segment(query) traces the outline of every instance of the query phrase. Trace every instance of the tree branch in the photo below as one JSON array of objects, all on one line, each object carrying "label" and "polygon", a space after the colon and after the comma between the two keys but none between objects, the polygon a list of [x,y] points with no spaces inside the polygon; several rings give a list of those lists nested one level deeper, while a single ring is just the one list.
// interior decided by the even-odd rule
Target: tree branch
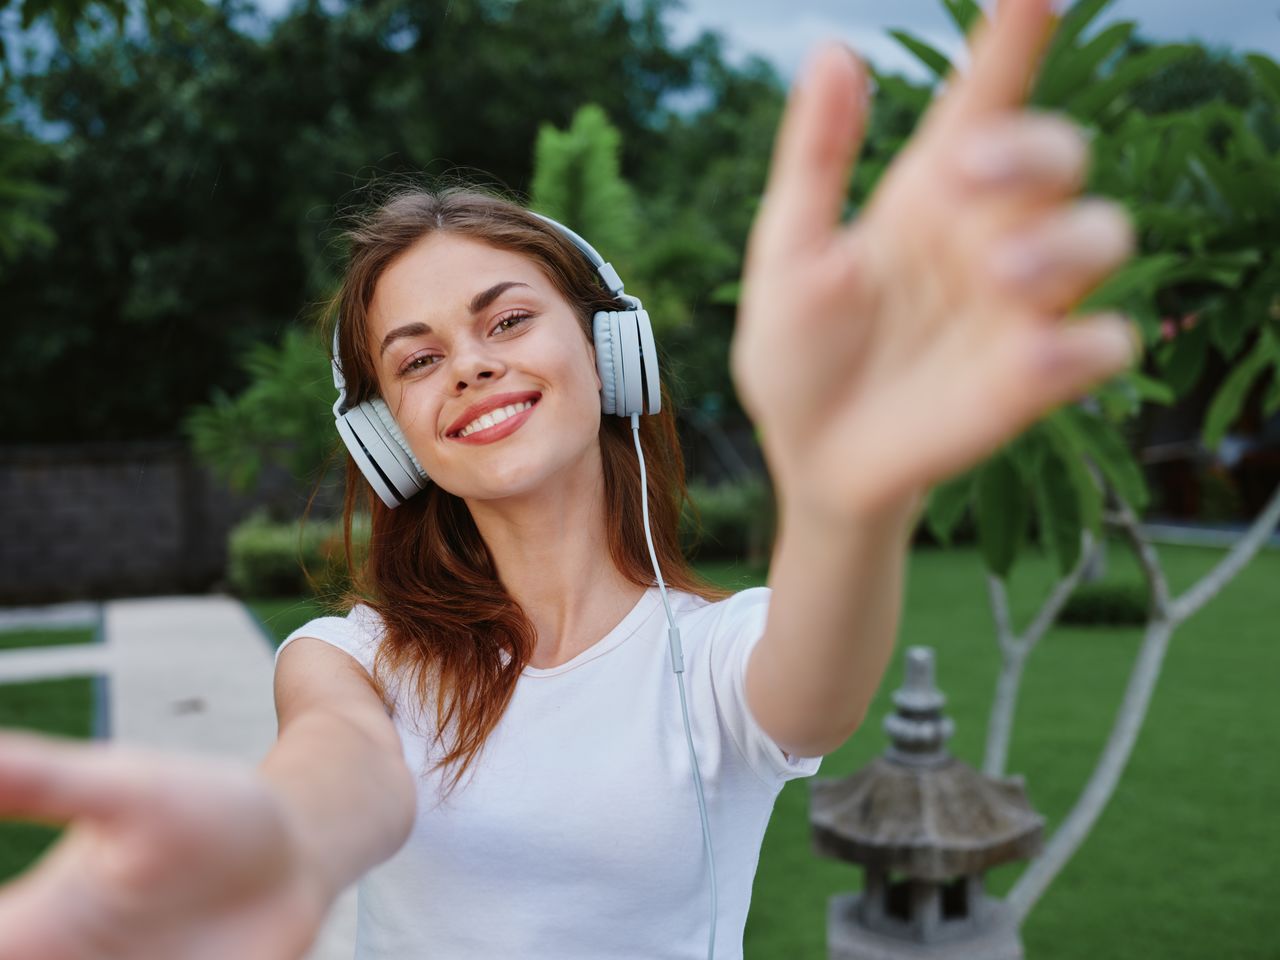
[{"label": "tree branch", "polygon": [[1261,513],[1251,524],[1242,538],[1236,542],[1218,564],[1171,604],[1172,617],[1179,623],[1190,617],[1212,598],[1245,566],[1249,563],[1280,522],[1280,486],[1278,486]]},{"label": "tree branch", "polygon": [[1106,520],[1121,531],[1130,545],[1147,581],[1150,604],[1150,612],[1156,619],[1167,620],[1172,616],[1168,586],[1154,547],[1142,537],[1137,520],[1131,508],[1119,495],[1112,491],[1117,508],[1106,513]]},{"label": "tree branch", "polygon": [[1002,657],[1002,664],[988,721],[982,771],[989,776],[998,777],[1004,776],[1014,723],[1018,693],[1027,656],[1054,622],[1081,579],[1093,555],[1099,547],[1089,530],[1082,531],[1082,549],[1077,564],[1067,576],[1059,580],[1022,637],[1014,635],[1008,604],[1007,593],[1002,580],[991,575],[987,576],[988,592]]}]

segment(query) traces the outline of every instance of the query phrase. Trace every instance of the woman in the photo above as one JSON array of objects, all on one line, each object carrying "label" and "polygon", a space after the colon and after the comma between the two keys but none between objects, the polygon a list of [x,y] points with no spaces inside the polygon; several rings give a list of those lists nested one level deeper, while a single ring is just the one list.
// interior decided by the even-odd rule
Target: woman
[{"label": "woman", "polygon": [[[586,262],[486,240],[437,223],[391,218],[409,224],[393,256],[347,281],[366,316],[340,329],[339,356],[352,402],[378,393],[434,487],[376,516],[370,573],[382,596],[343,617],[309,623],[279,654],[276,691],[281,736],[259,768],[11,733],[0,739],[0,812],[73,823],[36,868],[0,892],[0,957],[296,957],[309,945],[336,893],[366,873],[360,930],[368,956],[705,956],[708,882],[686,756],[672,748],[671,676],[636,664],[665,650],[650,637],[659,604],[637,543],[634,499],[640,480],[619,454],[628,426],[600,416],[601,381],[583,322],[589,297],[578,295]],[[1134,352],[1131,327],[1118,316],[1062,321],[1062,314],[1130,254],[1132,229],[1115,205],[1074,200],[1087,162],[1083,138],[1065,122],[1020,110],[1051,22],[1048,0],[1007,0],[977,39],[971,70],[948,89],[852,226],[838,220],[863,123],[868,83],[858,62],[836,44],[819,49],[790,96],[749,247],[730,365],[741,400],[758,427],[779,500],[779,534],[767,588],[719,598],[682,567],[671,535],[680,476],[668,418],[648,418],[641,430],[659,559],[684,640],[694,750],[705,780],[720,893],[717,956],[736,956],[761,832],[781,781],[806,774],[858,728],[892,651],[909,531],[929,486],[979,461],[1037,417],[1127,366]],[[514,419],[463,437],[478,400],[501,399]],[[654,723],[625,724],[626,709],[667,711]],[[415,905],[426,917],[424,942],[413,942]],[[485,548],[451,558],[445,542]],[[475,572],[487,570],[503,590],[484,589]],[[489,304],[474,295],[511,281]]]}]

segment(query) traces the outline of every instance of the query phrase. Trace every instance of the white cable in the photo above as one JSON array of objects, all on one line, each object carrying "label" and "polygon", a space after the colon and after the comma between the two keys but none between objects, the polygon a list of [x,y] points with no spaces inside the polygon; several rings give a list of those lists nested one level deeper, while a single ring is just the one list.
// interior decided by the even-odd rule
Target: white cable
[{"label": "white cable", "polygon": [[708,950],[708,960],[714,960],[714,950],[717,915],[717,889],[714,857],[702,784],[691,732],[683,676],[684,667],[679,631],[675,624],[668,601],[665,585],[660,572],[651,536],[647,503],[647,482],[643,455],[639,437],[639,413],[631,413],[630,420],[634,441],[639,460],[643,518],[646,540],[669,625],[669,640],[673,670],[678,682],[684,724],[693,771],[706,852],[710,868],[711,894],[711,917]]}]

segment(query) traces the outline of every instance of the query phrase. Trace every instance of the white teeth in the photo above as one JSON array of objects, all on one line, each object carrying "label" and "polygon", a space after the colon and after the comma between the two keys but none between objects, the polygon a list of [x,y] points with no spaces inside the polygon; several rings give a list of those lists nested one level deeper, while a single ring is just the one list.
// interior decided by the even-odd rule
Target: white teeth
[{"label": "white teeth", "polygon": [[509,417],[532,406],[533,401],[527,401],[517,404],[513,404],[488,412],[470,423],[463,430],[459,432],[458,436],[465,437],[478,430],[485,429],[503,421]]}]

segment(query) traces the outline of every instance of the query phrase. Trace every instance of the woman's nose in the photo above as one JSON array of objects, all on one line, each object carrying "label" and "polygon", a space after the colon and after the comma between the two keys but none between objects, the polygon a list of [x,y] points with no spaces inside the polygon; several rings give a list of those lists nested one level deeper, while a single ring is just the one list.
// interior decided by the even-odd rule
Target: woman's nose
[{"label": "woman's nose", "polygon": [[504,368],[496,356],[482,344],[471,344],[455,350],[454,363],[455,389],[461,390],[469,385],[498,376]]}]

